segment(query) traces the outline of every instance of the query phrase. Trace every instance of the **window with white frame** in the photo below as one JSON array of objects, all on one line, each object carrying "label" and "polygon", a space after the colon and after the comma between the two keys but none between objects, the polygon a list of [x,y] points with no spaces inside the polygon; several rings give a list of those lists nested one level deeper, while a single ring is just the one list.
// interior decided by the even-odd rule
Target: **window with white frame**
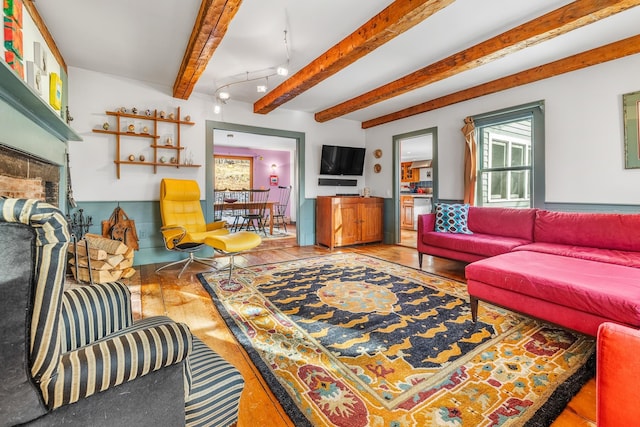
[{"label": "window with white frame", "polygon": [[487,206],[523,208],[544,206],[544,101],[538,101],[533,103],[479,115],[473,117],[476,129],[477,151],[477,169],[475,203],[479,206]]},{"label": "window with white frame", "polygon": [[529,182],[531,170],[531,141],[488,132],[488,147],[489,152],[487,157],[488,163],[485,168],[488,185],[488,202],[521,201],[528,201],[530,197],[530,186]]}]

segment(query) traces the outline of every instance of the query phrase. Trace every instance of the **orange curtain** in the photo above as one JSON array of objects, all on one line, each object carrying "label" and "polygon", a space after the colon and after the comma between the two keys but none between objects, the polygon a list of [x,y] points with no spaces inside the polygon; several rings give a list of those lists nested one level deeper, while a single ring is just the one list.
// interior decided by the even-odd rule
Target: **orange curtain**
[{"label": "orange curtain", "polygon": [[464,125],[461,130],[464,135],[466,143],[464,162],[464,202],[473,205],[475,198],[476,176],[476,163],[477,159],[476,154],[475,127],[472,117],[466,117],[464,120]]}]

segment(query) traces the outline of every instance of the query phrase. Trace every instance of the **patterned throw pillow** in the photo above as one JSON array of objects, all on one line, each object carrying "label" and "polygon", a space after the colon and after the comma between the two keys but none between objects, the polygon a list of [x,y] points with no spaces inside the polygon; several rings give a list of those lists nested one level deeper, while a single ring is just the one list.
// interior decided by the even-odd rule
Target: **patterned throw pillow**
[{"label": "patterned throw pillow", "polygon": [[473,234],[468,228],[467,224],[468,216],[469,204],[449,204],[437,203],[435,209],[436,216],[435,227],[435,232],[445,232],[467,234]]}]

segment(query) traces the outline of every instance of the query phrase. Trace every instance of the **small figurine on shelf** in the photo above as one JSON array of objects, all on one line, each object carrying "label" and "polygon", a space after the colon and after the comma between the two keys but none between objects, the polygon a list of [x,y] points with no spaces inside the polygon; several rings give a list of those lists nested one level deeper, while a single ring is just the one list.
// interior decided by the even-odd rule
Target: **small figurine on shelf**
[{"label": "small figurine on shelf", "polygon": [[108,122],[104,122],[102,126],[104,130],[109,130],[109,128],[110,126]]},{"label": "small figurine on shelf", "polygon": [[142,131],[142,133],[147,134],[149,133],[149,130],[147,126],[143,126]]},{"label": "small figurine on shelf", "polygon": [[127,131],[130,132],[135,132],[135,125],[133,124],[129,124],[127,128]]},{"label": "small figurine on shelf", "polygon": [[186,115],[184,118],[185,121],[189,122],[191,121],[191,117],[190,115]]},{"label": "small figurine on shelf", "polygon": [[166,163],[166,158],[163,156],[162,155],[159,159],[160,163]]},{"label": "small figurine on shelf", "polygon": [[161,119],[164,119],[165,117],[165,113],[164,111],[160,111],[159,115]]},{"label": "small figurine on shelf", "polygon": [[177,161],[176,157],[171,157],[170,159],[170,163],[175,164],[177,163]]},{"label": "small figurine on shelf", "polygon": [[151,114],[152,114],[150,109],[146,109],[148,110],[145,110],[145,115],[147,116],[151,116]]},{"label": "small figurine on shelf", "polygon": [[119,110],[120,113],[125,114],[127,113],[127,109],[125,107],[121,107]]},{"label": "small figurine on shelf", "polygon": [[135,107],[133,107],[131,111],[132,111],[132,115],[133,113],[134,115],[138,113],[138,109]]},{"label": "small figurine on shelf", "polygon": [[170,146],[174,145],[173,144],[172,138],[167,136],[165,145]]},{"label": "small figurine on shelf", "polygon": [[66,106],[66,123],[69,124],[75,119],[70,115],[69,108],[70,107]]},{"label": "small figurine on shelf", "polygon": [[135,161],[135,156],[132,154],[128,156],[128,160],[131,161]]},{"label": "small figurine on shelf", "polygon": [[140,162],[144,162],[145,161],[145,157],[144,155],[140,155],[139,158]]},{"label": "small figurine on shelf", "polygon": [[173,120],[175,119],[174,113],[169,113],[168,118],[168,119]]}]

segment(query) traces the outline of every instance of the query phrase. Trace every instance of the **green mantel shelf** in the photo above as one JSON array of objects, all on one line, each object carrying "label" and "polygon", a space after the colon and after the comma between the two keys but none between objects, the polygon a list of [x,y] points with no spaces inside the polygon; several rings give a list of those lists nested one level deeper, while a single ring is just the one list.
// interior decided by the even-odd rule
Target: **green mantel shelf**
[{"label": "green mantel shelf", "polygon": [[58,112],[53,109],[7,65],[4,61],[0,60],[0,97],[21,113],[53,135],[63,141],[82,141],[82,138],[60,117]]}]

